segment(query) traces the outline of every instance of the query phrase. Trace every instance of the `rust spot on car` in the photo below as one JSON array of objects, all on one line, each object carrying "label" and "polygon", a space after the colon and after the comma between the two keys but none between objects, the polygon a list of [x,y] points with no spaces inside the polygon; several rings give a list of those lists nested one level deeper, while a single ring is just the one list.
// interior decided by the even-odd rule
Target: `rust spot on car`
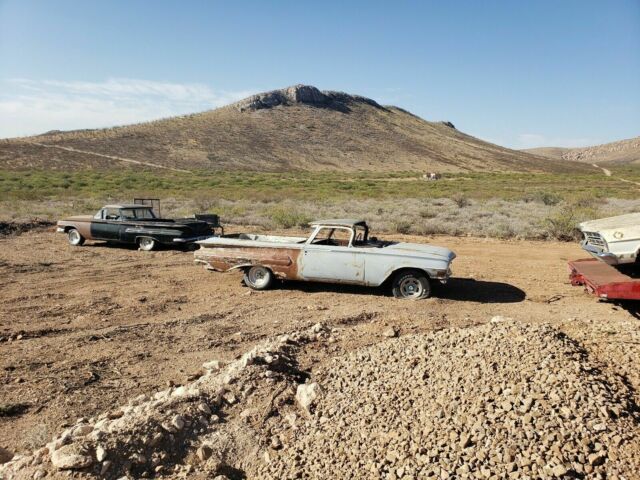
[{"label": "rust spot on car", "polygon": [[224,272],[236,268],[247,266],[260,265],[270,268],[278,278],[292,280],[300,279],[298,272],[298,264],[301,253],[301,249],[283,248],[272,248],[268,249],[253,247],[219,247],[201,249],[195,252],[196,262],[207,264],[207,268],[217,271]]},{"label": "rust spot on car", "polygon": [[91,240],[93,239],[90,228],[91,222],[91,217],[77,216],[75,217],[71,217],[65,220],[58,222],[58,226],[64,228],[71,227],[77,229],[80,234],[86,239]]}]

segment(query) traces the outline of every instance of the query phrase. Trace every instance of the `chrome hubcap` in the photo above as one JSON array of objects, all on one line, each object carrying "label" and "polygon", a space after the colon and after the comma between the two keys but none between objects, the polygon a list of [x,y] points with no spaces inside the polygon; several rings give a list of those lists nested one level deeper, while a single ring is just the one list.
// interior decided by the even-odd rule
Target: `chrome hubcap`
[{"label": "chrome hubcap", "polygon": [[268,278],[268,273],[266,269],[261,267],[255,267],[250,269],[248,276],[250,281],[254,286],[259,287],[266,285]]},{"label": "chrome hubcap", "polygon": [[403,297],[412,298],[421,296],[423,292],[423,288],[421,284],[418,279],[412,278],[407,278],[402,281],[400,285],[400,291]]},{"label": "chrome hubcap", "polygon": [[140,241],[140,247],[144,249],[150,249],[153,244],[153,240],[146,238],[142,238]]},{"label": "chrome hubcap", "polygon": [[72,244],[76,244],[80,241],[80,237],[79,233],[75,230],[73,230],[69,232],[69,238]]}]

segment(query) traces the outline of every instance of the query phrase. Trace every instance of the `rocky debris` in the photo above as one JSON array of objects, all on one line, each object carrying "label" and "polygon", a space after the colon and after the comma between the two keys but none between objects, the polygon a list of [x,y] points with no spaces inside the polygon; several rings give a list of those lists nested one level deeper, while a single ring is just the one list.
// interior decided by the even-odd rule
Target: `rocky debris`
[{"label": "rocky debris", "polygon": [[566,160],[587,162],[591,163],[600,161],[624,158],[625,154],[629,157],[637,156],[637,153],[640,149],[640,137],[633,138],[594,146],[567,149],[567,151],[562,154],[562,158]]},{"label": "rocky debris", "polygon": [[64,445],[53,451],[51,455],[51,462],[56,468],[61,470],[74,469],[82,469],[95,463],[90,451],[82,445],[72,443],[68,445]]},{"label": "rocky debris", "polygon": [[[27,456],[6,457],[4,464],[0,465],[0,477],[4,480],[28,478],[56,477],[66,470],[73,470],[74,478],[133,478],[165,476],[171,478],[202,472],[208,478],[227,478],[230,472],[241,476],[246,463],[256,460],[260,445],[269,446],[274,436],[262,428],[267,420],[273,416],[273,409],[288,402],[292,405],[296,386],[305,380],[305,374],[297,369],[295,353],[304,344],[315,341],[326,329],[320,324],[311,329],[281,336],[258,345],[225,367],[219,362],[208,362],[210,368],[194,382],[150,394],[140,394],[127,404],[88,420],[80,419],[43,448]],[[282,399],[275,398],[273,389],[284,394]]]},{"label": "rocky debris", "polygon": [[521,325],[505,317],[482,326],[395,338],[336,357],[313,368],[313,376],[298,369],[297,359],[302,349],[328,348],[331,331],[321,324],[259,344],[236,360],[185,385],[135,397],[129,403],[91,419],[81,419],[41,449],[27,456],[18,455],[0,466],[0,478],[8,480],[27,478],[173,478],[324,479],[330,471],[332,478],[437,479],[559,478],[632,479],[640,471],[638,409],[631,389],[623,379],[600,368],[577,342],[548,325]]},{"label": "rocky debris", "polygon": [[398,329],[394,327],[389,327],[383,331],[383,336],[390,338],[393,338],[398,336]]},{"label": "rocky debris", "polygon": [[296,399],[298,403],[305,412],[309,413],[312,406],[315,402],[319,396],[321,391],[319,385],[314,382],[309,384],[302,384],[298,386],[296,393]]},{"label": "rocky debris", "polygon": [[427,335],[409,335],[349,353],[315,369],[313,380],[322,386],[322,395],[317,398],[312,415],[280,435],[284,447],[265,452],[262,463],[257,463],[248,478],[274,479],[289,478],[326,478],[326,472],[332,472],[332,478],[438,479],[545,478],[636,478],[640,463],[637,451],[639,431],[637,407],[633,400],[633,393],[619,377],[606,373],[593,363],[580,345],[551,326],[522,325],[507,319],[468,329],[445,330]]},{"label": "rocky debris", "polygon": [[224,363],[218,360],[213,360],[211,361],[205,362],[202,366],[205,370],[215,372],[220,370],[224,367]]},{"label": "rocky debris", "polygon": [[438,123],[450,128],[451,128],[455,130],[456,128],[452,122],[448,121],[442,121]]},{"label": "rocky debris", "polygon": [[349,105],[355,103],[364,103],[382,109],[383,107],[373,100],[368,98],[355,95],[350,95],[342,92],[328,91],[321,91],[314,86],[300,85],[301,84],[255,95],[234,104],[239,111],[252,111],[271,108],[282,105],[305,104],[318,107],[329,108],[345,112],[349,111]]}]

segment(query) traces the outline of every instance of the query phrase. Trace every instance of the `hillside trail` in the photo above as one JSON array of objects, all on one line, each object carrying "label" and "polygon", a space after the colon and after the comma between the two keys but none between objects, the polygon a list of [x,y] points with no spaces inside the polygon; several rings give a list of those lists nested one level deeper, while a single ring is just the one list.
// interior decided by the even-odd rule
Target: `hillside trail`
[{"label": "hillside trail", "polygon": [[[594,164],[591,165],[602,170],[605,176],[610,177],[612,176],[612,172],[609,170],[594,163]],[[626,183],[629,183],[638,186],[640,186],[640,182],[636,182],[623,178],[619,177],[615,177],[616,179]]]},{"label": "hillside trail", "polygon": [[67,147],[40,143],[31,141],[32,144],[46,148],[52,148],[77,153],[92,155],[113,160],[156,168],[174,171],[184,173],[192,173],[188,170],[182,169],[160,165],[154,163],[141,161],[122,157],[94,152]]}]

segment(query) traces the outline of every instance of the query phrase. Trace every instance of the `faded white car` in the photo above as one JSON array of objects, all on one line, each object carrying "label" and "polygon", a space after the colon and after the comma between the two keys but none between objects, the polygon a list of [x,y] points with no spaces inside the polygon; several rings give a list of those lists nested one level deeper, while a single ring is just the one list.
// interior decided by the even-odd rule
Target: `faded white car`
[{"label": "faded white car", "polygon": [[417,244],[383,241],[369,235],[369,228],[364,220],[333,219],[310,223],[314,231],[307,237],[299,237],[245,234],[235,234],[212,238],[198,242],[201,248],[195,252],[195,261],[204,264],[208,269],[222,272],[236,269],[244,271],[244,283],[255,290],[263,290],[270,287],[274,279],[295,280],[379,286],[390,280],[393,293],[397,298],[418,299],[430,296],[432,282],[445,283],[451,274],[451,263],[455,257],[455,253],[446,248],[424,244]]},{"label": "faded white car", "polygon": [[588,221],[579,224],[578,226],[584,237],[581,243],[582,248],[596,258],[610,265],[629,264],[637,261],[640,254],[640,213],[633,213],[624,215]]}]

